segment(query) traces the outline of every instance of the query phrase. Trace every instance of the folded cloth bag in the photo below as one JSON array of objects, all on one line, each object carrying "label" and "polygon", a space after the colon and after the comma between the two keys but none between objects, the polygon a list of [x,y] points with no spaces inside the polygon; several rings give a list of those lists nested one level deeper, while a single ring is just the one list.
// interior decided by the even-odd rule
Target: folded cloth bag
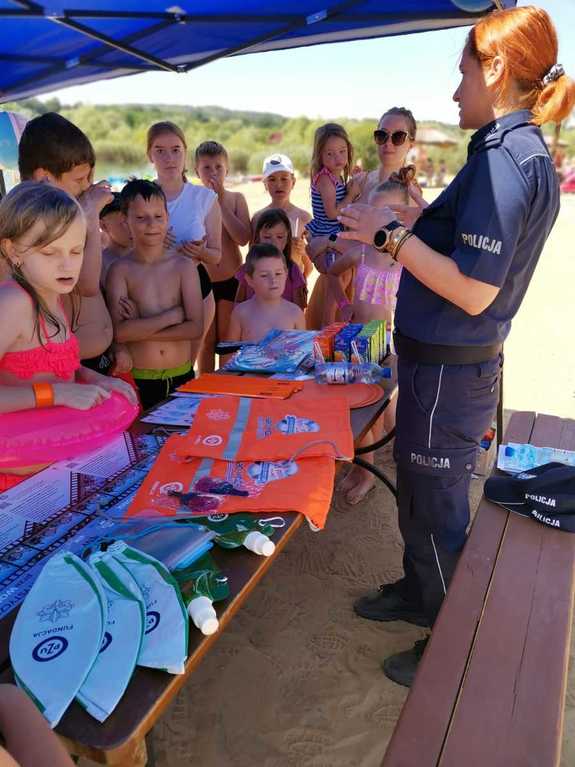
[{"label": "folded cloth bag", "polygon": [[306,457],[328,456],[351,461],[354,454],[353,434],[351,429],[349,405],[345,397],[301,397],[296,400],[256,399],[244,397],[223,396],[204,400],[200,403],[192,425],[177,449],[177,454],[182,457],[205,457],[228,461],[287,460],[301,454]]},{"label": "folded cloth bag", "polygon": [[81,687],[99,653],[107,617],[107,602],[103,591],[91,568],[74,554],[62,553],[53,556],[44,567],[20,608],[10,639],[10,656],[17,684],[31,697],[51,726],[55,727]]},{"label": "folded cloth bag", "polygon": [[106,550],[121,564],[127,568],[136,581],[143,595],[146,608],[146,620],[143,640],[137,663],[141,666],[161,669],[173,674],[183,674],[188,648],[188,617],[178,584],[164,564],[153,557],[130,547],[124,541],[117,541]]},{"label": "folded cloth bag", "polygon": [[294,460],[270,460],[230,462],[204,458],[183,459],[179,453],[185,454],[186,437],[173,435],[164,445],[155,463],[136,494],[126,513],[126,517],[189,516],[202,516],[218,513],[253,512],[258,513],[281,513],[297,511],[305,515],[313,528],[320,529],[324,527],[332,498],[335,467],[333,457],[300,457]]},{"label": "folded cloth bag", "polygon": [[93,570],[95,579],[99,579],[107,600],[107,621],[103,638],[98,656],[76,697],[89,714],[101,722],[109,716],[118,704],[126,689],[133,673],[141,648],[144,634],[146,615],[144,598],[134,578],[126,568],[106,552],[97,552],[90,557],[89,562]]},{"label": "folded cloth bag", "polygon": [[303,383],[276,380],[268,378],[246,376],[228,375],[220,373],[215,374],[203,374],[198,377],[187,382],[178,388],[178,392],[191,393],[206,393],[252,397],[275,398],[284,399],[303,389]]}]

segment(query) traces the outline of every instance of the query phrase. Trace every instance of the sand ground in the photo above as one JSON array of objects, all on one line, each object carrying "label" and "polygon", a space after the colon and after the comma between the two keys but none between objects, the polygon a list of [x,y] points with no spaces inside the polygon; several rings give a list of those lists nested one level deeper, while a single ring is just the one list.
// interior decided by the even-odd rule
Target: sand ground
[{"label": "sand ground", "polygon": [[[318,534],[302,528],[293,539],[149,737],[150,764],[167,767],[377,767],[380,763],[407,692],[386,679],[379,665],[384,656],[408,647],[425,632],[406,623],[379,624],[355,617],[350,603],[366,590],[399,577],[401,570],[401,545],[392,498],[381,485],[355,510],[348,509],[337,491],[326,530]],[[575,355],[573,349],[575,261],[572,243],[575,232],[575,197],[564,197],[560,217],[545,250],[506,347],[505,400],[506,409],[528,409],[564,416],[575,416]],[[566,709],[562,766],[575,765],[575,668],[572,662]],[[258,184],[244,187],[252,212],[267,202]],[[482,492],[482,480],[473,480],[472,507],[476,507]],[[302,181],[294,196],[295,204],[306,205],[307,191]],[[393,468],[389,448],[376,458],[392,474]]]}]

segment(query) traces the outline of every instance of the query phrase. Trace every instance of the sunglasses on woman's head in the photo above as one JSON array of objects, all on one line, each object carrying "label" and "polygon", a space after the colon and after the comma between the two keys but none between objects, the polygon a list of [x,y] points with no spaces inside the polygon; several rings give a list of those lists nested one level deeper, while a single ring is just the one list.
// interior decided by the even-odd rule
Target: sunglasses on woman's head
[{"label": "sunglasses on woman's head", "polygon": [[409,135],[407,131],[396,131],[392,133],[383,129],[378,129],[374,131],[374,139],[377,145],[385,145],[390,137],[394,146],[400,146],[404,144]]}]

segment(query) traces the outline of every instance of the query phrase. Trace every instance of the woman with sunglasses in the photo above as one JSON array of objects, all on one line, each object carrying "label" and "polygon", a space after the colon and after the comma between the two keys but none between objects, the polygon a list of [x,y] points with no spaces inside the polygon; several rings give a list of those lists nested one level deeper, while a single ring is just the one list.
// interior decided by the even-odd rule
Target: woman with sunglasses
[{"label": "woman with sunglasses", "polygon": [[[575,86],[557,62],[557,35],[546,11],[530,6],[494,12],[480,20],[470,32],[460,61],[461,81],[453,97],[460,107],[460,128],[476,130],[469,143],[467,163],[441,195],[425,209],[404,207],[399,219],[390,208],[377,209],[357,204],[344,210],[340,220],[349,230],[338,235],[344,239],[358,239],[387,252],[404,267],[398,294],[395,341],[398,356],[399,394],[395,447],[397,465],[399,526],[405,543],[403,579],[357,601],[354,609],[364,617],[382,621],[403,620],[422,626],[433,626],[465,541],[469,517],[468,491],[480,440],[492,422],[498,401],[503,342],[518,310],[559,209],[559,183],[539,126],[548,121],[559,123],[569,115],[575,102]],[[396,683],[411,685],[426,639],[409,650],[385,659],[384,673]]]},{"label": "woman with sunglasses", "polygon": [[[406,165],[407,157],[414,144],[416,138],[417,126],[414,116],[409,109],[402,107],[392,107],[383,114],[374,133],[374,141],[377,147],[378,158],[380,164],[378,168],[368,173],[359,202],[367,202],[370,194],[379,184],[387,182],[393,173],[397,173]],[[422,199],[418,190],[414,187],[409,191],[412,191],[418,204],[422,204]]]},{"label": "woman with sunglasses", "polygon": [[[417,125],[412,113],[409,109],[402,107],[392,107],[382,115],[374,132],[374,140],[378,149],[379,167],[367,174],[357,201],[362,203],[367,202],[372,191],[380,184],[388,181],[391,175],[397,172],[405,165],[408,153],[413,146],[416,135]],[[329,315],[329,307],[325,305],[330,301],[327,274],[328,265],[324,260],[325,254],[331,250],[343,251],[347,243],[333,243],[325,236],[313,237],[308,246],[308,254],[320,273],[315,285],[306,310],[306,321],[308,329],[320,329]],[[354,484],[353,479],[362,478],[362,487],[355,492],[356,504],[364,497],[373,485],[373,476],[357,467],[345,488],[346,492]],[[418,205],[426,205],[418,189],[413,184],[410,188],[410,194]],[[346,292],[352,287],[349,279]],[[341,319],[341,313],[335,318]]]}]

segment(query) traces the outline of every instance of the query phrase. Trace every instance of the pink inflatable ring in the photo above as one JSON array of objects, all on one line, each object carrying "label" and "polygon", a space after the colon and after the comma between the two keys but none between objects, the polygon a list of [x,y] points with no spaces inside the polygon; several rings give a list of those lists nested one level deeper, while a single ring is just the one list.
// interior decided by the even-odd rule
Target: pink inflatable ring
[{"label": "pink inflatable ring", "polygon": [[139,408],[117,392],[112,392],[111,396],[102,403],[88,410],[82,410],[61,406],[50,407],[45,409],[29,409],[0,415],[0,469],[34,465],[72,458],[82,453],[100,448],[131,425],[137,415]]}]

